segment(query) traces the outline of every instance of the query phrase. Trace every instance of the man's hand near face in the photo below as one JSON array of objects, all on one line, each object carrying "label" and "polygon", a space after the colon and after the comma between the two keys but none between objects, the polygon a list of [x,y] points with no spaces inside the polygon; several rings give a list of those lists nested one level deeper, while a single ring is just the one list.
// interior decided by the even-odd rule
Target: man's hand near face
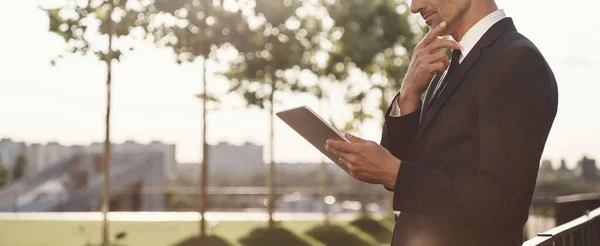
[{"label": "man's hand near face", "polygon": [[447,26],[446,22],[443,22],[431,29],[423,39],[419,45],[414,49],[413,56],[409,65],[406,76],[403,82],[400,97],[397,102],[403,116],[416,111],[420,106],[421,94],[428,88],[429,84],[435,75],[440,75],[445,72],[449,65],[449,60],[442,48],[455,49],[460,49],[460,45],[455,41],[439,39],[438,37],[444,35],[444,31]]}]

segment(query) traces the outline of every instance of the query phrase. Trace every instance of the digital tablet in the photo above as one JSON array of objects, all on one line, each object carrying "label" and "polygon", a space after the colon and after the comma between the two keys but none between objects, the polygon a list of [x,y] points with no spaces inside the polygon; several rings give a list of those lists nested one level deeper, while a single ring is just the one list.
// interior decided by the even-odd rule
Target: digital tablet
[{"label": "digital tablet", "polygon": [[338,160],[339,157],[330,153],[325,150],[326,140],[331,139],[344,140],[342,141],[350,142],[348,139],[319,116],[316,113],[306,106],[299,107],[287,110],[276,113],[276,115],[311,144],[346,172],[348,172],[347,167]]}]

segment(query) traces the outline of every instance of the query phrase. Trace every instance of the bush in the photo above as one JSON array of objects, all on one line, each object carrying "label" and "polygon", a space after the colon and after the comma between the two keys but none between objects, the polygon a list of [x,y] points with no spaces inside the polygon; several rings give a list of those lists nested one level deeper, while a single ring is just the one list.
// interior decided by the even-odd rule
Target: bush
[{"label": "bush", "polygon": [[392,237],[392,230],[376,220],[368,218],[359,218],[359,219],[352,221],[350,224],[355,227],[376,239],[379,243],[386,244],[390,244]]},{"label": "bush", "polygon": [[280,227],[270,229],[268,228],[257,228],[252,231],[246,236],[240,239],[239,242],[244,246],[308,246],[312,245],[306,241],[288,230]]},{"label": "bush", "polygon": [[392,214],[385,215],[384,217],[380,219],[380,222],[383,222],[387,224],[392,226],[392,227],[394,226],[396,222],[395,217],[395,216],[392,212]]},{"label": "bush", "polygon": [[215,235],[211,235],[213,236],[208,236],[204,237],[198,236],[192,237],[185,239],[178,243],[173,245],[174,246],[231,246],[231,244],[224,239]]},{"label": "bush", "polygon": [[174,191],[169,190],[165,192],[166,207],[168,211],[187,211],[192,210],[194,209],[194,205],[192,200],[189,196],[175,192],[175,191]]},{"label": "bush", "polygon": [[350,232],[345,228],[341,226],[335,225],[320,225],[312,228],[305,233],[319,241],[328,246],[363,246],[370,245],[372,244],[360,237],[355,234]]},{"label": "bush", "polygon": [[[101,243],[97,244],[92,244],[88,242],[88,243],[83,244],[83,246],[102,246],[105,245]],[[109,246],[127,246],[127,245],[115,243],[110,243]]]}]

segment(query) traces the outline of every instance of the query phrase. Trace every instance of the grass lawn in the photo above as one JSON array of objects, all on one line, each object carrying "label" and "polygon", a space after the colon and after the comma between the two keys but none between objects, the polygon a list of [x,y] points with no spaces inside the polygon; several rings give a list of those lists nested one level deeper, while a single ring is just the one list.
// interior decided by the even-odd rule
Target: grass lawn
[{"label": "grass lawn", "polygon": [[[82,246],[91,243],[96,245],[100,242],[101,222],[71,221],[0,221],[0,245],[6,246]],[[124,246],[167,246],[174,245],[190,237],[197,235],[198,231],[198,222],[111,222],[110,226],[111,238],[114,239],[116,234],[126,231],[126,237],[117,243]],[[267,226],[266,222],[241,222],[220,222],[214,231],[219,236],[225,239],[234,245],[239,245],[238,240],[249,233],[254,228]],[[281,223],[286,228],[303,237],[307,237],[305,231],[323,222],[315,221],[290,221]]]}]

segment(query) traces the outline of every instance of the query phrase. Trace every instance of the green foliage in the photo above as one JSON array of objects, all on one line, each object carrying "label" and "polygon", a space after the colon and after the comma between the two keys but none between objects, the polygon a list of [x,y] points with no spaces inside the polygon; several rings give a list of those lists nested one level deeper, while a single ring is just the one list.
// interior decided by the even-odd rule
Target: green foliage
[{"label": "green foliage", "polygon": [[393,224],[394,226],[396,222],[395,215],[392,213],[383,217],[380,221],[383,224],[387,224],[392,226],[393,228]]},{"label": "green foliage", "polygon": [[[316,43],[319,39],[321,24],[315,19],[308,16],[299,16],[297,10],[302,4],[301,0],[282,1],[258,0],[253,11],[258,16],[264,17],[265,23],[255,28],[244,39],[249,44],[238,48],[239,56],[230,63],[231,70],[223,74],[232,81],[230,91],[240,94],[248,104],[261,108],[272,107],[275,91],[306,92],[312,89],[301,84],[297,75],[302,71],[312,67],[311,58],[317,47]],[[300,23],[297,27],[293,25],[287,25],[287,21]],[[286,76],[287,73],[295,74],[295,76]]]},{"label": "green foliage", "polygon": [[15,180],[15,181],[20,179],[26,175],[28,166],[28,162],[24,154],[19,154],[15,162],[15,165],[13,169],[13,180]]},{"label": "green foliage", "polygon": [[392,230],[376,220],[368,218],[359,218],[359,219],[352,221],[350,224],[355,227],[376,239],[379,243],[383,243],[390,244],[392,237]]},{"label": "green foliage", "polygon": [[167,190],[165,193],[166,206],[167,210],[174,211],[189,210],[193,210],[194,208],[194,204],[191,198],[183,194],[180,194],[174,191]]},{"label": "green foliage", "polygon": [[289,246],[308,246],[311,244],[302,238],[296,235],[292,232],[284,228],[278,227],[273,228],[257,228],[252,231],[246,236],[240,239],[239,242],[244,246],[278,246],[282,245]]},{"label": "green foliage", "polygon": [[[407,17],[409,13],[399,14],[396,9],[401,5],[406,7],[406,3],[398,3],[394,1],[380,1],[358,0],[356,1],[336,1],[326,6],[331,17],[336,23],[331,34],[342,32],[341,37],[335,41],[336,47],[330,54],[329,66],[327,68],[327,74],[334,74],[339,81],[345,79],[350,65],[370,74],[385,68],[401,70],[407,66],[393,68],[385,66],[386,59],[379,59],[378,55],[391,59],[408,58],[391,50],[397,46],[403,47],[407,50],[411,50],[415,47],[414,34],[410,29]],[[342,64],[344,69],[337,69],[338,63]],[[399,77],[390,79],[399,79]]]},{"label": "green foliage", "polygon": [[[104,246],[104,244],[99,244],[85,243],[87,244],[83,244],[83,246]],[[110,243],[109,246],[128,246],[128,245],[117,243]]]},{"label": "green foliage", "polygon": [[[409,13],[407,4],[403,1],[383,0],[367,0],[345,1],[327,1],[324,5],[335,24],[328,33],[328,39],[332,41],[334,49],[328,50],[329,59],[326,67],[319,71],[320,75],[332,78],[346,85],[345,99],[354,117],[342,127],[336,127],[347,131],[359,129],[365,121],[386,110],[394,96],[399,90],[412,55],[412,51],[418,42],[418,33],[414,32],[408,20]],[[352,83],[347,80],[351,73],[361,72],[368,79],[359,83]],[[364,105],[366,98],[380,94],[381,98],[376,108]]]},{"label": "green foliage", "polygon": [[345,228],[341,226],[335,225],[320,225],[312,228],[305,233],[326,245],[331,246],[362,246],[373,245],[357,235],[350,232]]},{"label": "green foliage", "polygon": [[187,238],[175,244],[172,245],[174,246],[230,246],[231,244],[224,239],[218,236],[214,235],[210,236],[203,237],[199,236]]},{"label": "green foliage", "polygon": [[[198,58],[217,60],[215,54],[219,49],[235,47],[239,50],[247,46],[251,46],[253,42],[247,38],[252,35],[247,23],[243,16],[242,11],[225,9],[221,2],[205,1],[188,1],[156,0],[154,4],[146,14],[148,21],[144,27],[152,38],[154,43],[159,47],[164,47],[172,49],[176,56],[176,63],[192,62]],[[218,97],[208,94],[205,90],[206,96],[202,93],[196,96],[201,99],[214,104],[219,102]]]},{"label": "green foliage", "polygon": [[[0,245],[13,246],[19,245],[82,246],[86,241],[98,246],[102,234],[100,230],[101,222],[97,221],[37,221],[15,220],[0,220],[0,231],[5,235],[12,235],[2,238]],[[151,222],[143,221],[111,221],[111,242],[133,246],[169,246],[180,242],[184,239],[198,235],[198,221]],[[217,235],[234,245],[240,245],[238,240],[246,235],[255,228],[265,224],[264,222],[252,221],[220,221],[216,227],[210,230],[210,235]],[[307,240],[311,246],[323,246],[322,244],[303,233],[307,229],[321,223],[317,221],[285,221],[286,228]],[[117,241],[116,232],[127,231],[127,238]],[[80,229],[84,227],[83,232],[77,233]]]},{"label": "green foliage", "polygon": [[[49,31],[61,36],[67,44],[66,54],[61,54],[56,58],[61,58],[70,53],[79,53],[85,55],[89,53],[95,54],[101,60],[108,61],[108,53],[105,47],[95,47],[91,45],[90,40],[95,38],[99,35],[106,36],[110,33],[116,38],[125,37],[131,37],[131,31],[140,26],[146,21],[142,13],[147,12],[149,4],[143,5],[145,1],[133,0],[86,1],[69,0],[65,0],[62,7],[54,9],[44,9],[49,17]],[[113,59],[119,60],[122,53],[132,49],[135,47],[122,45],[113,49],[110,54]],[[52,64],[55,64],[55,60],[52,60]]]},{"label": "green foliage", "polygon": [[177,62],[190,62],[194,60],[198,57],[208,58],[215,48],[227,45],[232,45],[239,48],[247,44],[248,40],[244,39],[250,34],[249,30],[241,11],[234,11],[226,10],[222,4],[215,5],[212,1],[186,1],[156,0],[156,3],[148,14],[149,23],[156,23],[145,27],[151,34],[159,47],[171,47],[177,56]]},{"label": "green foliage", "polygon": [[0,155],[0,188],[6,185],[10,182],[10,178],[9,171],[4,164],[2,160],[2,158]]}]

